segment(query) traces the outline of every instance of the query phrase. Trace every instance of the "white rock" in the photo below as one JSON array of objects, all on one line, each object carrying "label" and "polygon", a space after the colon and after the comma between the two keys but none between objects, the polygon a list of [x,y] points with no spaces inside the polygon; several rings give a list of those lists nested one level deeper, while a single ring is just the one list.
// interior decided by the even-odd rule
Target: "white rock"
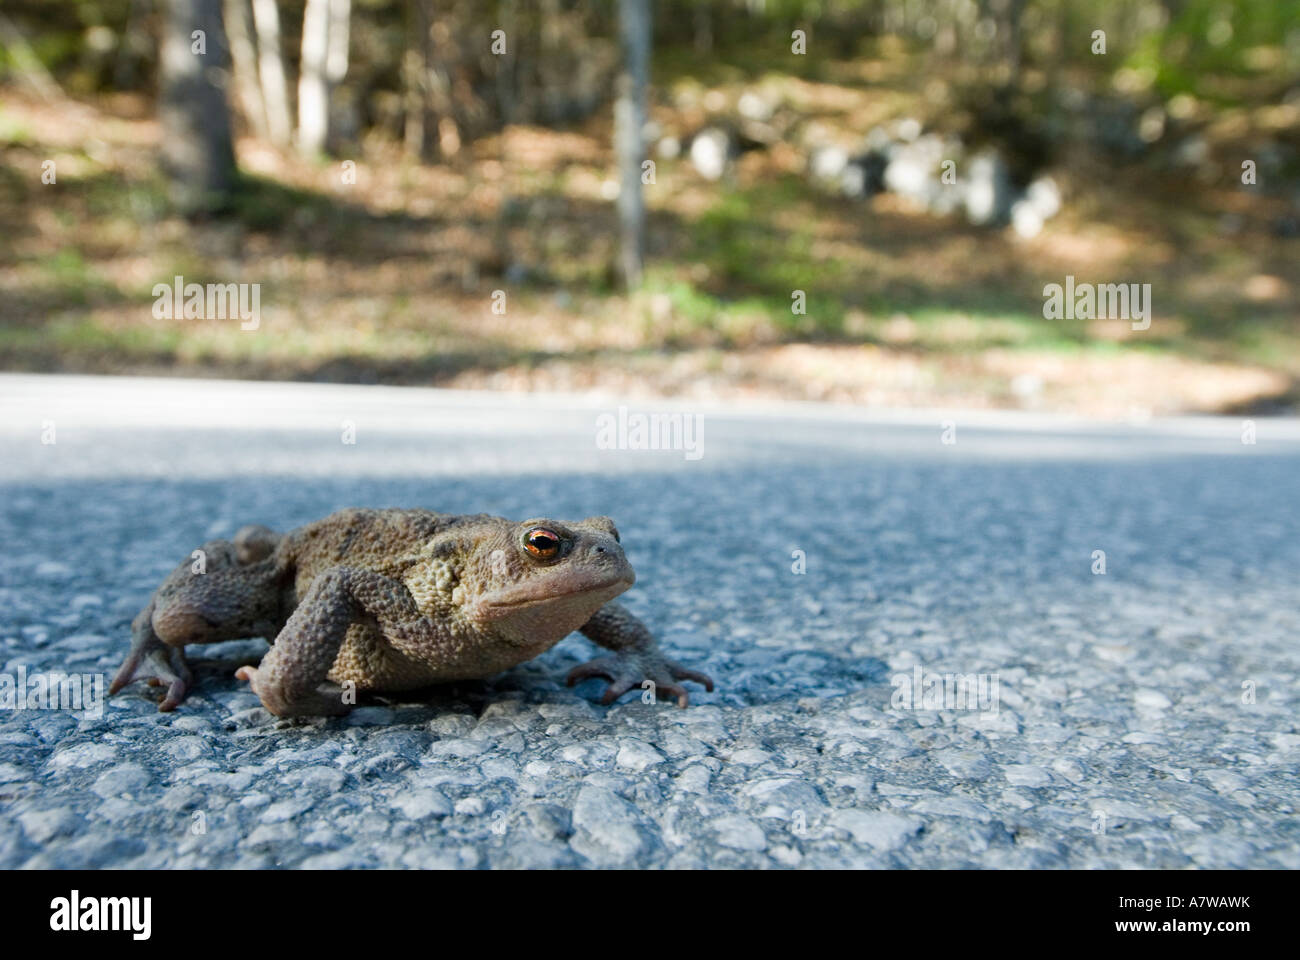
[{"label": "white rock", "polygon": [[1007,734],[1012,735],[1020,733],[1021,728],[1020,719],[1014,711],[1007,709],[1001,709],[996,712],[989,711],[971,712],[964,712],[957,719],[957,725],[987,734]]},{"label": "white rock", "polygon": [[765,834],[755,821],[743,815],[734,814],[717,818],[710,824],[717,833],[719,845],[745,851],[760,851],[766,848],[767,842]]},{"label": "white rock", "polygon": [[56,768],[84,768],[92,765],[111,761],[117,756],[117,747],[104,743],[84,742],[56,751],[50,759],[49,764]]},{"label": "white rock", "polygon": [[476,756],[486,751],[491,745],[485,740],[458,739],[441,740],[434,742],[429,749],[430,754],[434,756],[453,756],[463,758]]},{"label": "white rock", "polygon": [[747,91],[740,96],[737,105],[738,112],[746,118],[762,122],[770,119],[773,113],[773,106],[762,96],[752,91]]},{"label": "white rock", "polygon": [[1160,734],[1146,731],[1135,731],[1122,736],[1122,742],[1130,744],[1141,745],[1167,745],[1169,741],[1166,737]]},{"label": "white rock", "polygon": [[743,793],[757,801],[770,805],[764,816],[773,815],[788,819],[800,811],[809,819],[825,810],[826,806],[815,786],[810,781],[793,778],[771,778],[750,783],[743,788]]},{"label": "white rock", "polygon": [[134,794],[147,788],[152,780],[149,773],[142,765],[133,763],[123,763],[106,771],[98,777],[91,789],[98,796],[104,799],[117,796]]},{"label": "white rock", "polygon": [[575,831],[571,844],[577,852],[602,865],[612,865],[627,862],[642,852],[645,842],[636,812],[630,805],[608,789],[591,785],[584,785],[579,792],[573,808],[573,824]]},{"label": "white rock", "polygon": [[820,147],[813,151],[810,160],[810,169],[814,177],[824,180],[835,180],[844,172],[849,160],[849,153],[841,147],[833,146]]},{"label": "white rock", "polygon": [[791,867],[797,867],[802,860],[803,855],[797,848],[780,845],[774,847],[769,851],[769,855],[776,861],[784,866]]},{"label": "white rock", "polygon": [[1248,781],[1239,775],[1227,770],[1214,769],[1203,772],[1203,776],[1218,793],[1226,795],[1241,790],[1249,785]]},{"label": "white rock", "polygon": [[943,141],[932,133],[894,150],[884,169],[883,180],[885,188],[917,203],[928,207],[945,187],[939,180],[940,165],[943,159],[944,149]]},{"label": "white rock", "polygon": [[208,750],[207,741],[196,735],[191,735],[168,739],[162,746],[163,751],[174,760],[182,762],[191,761],[203,756]]},{"label": "white rock", "polygon": [[1059,212],[1062,206],[1062,199],[1060,190],[1054,179],[1049,176],[1042,176],[1031,182],[1026,190],[1025,199],[1036,211],[1044,221],[1052,218]]},{"label": "white rock", "polygon": [[896,128],[898,138],[906,142],[914,141],[921,135],[922,125],[918,119],[908,117],[899,121]]},{"label": "white rock", "polygon": [[641,771],[652,765],[662,763],[665,759],[661,753],[653,747],[640,740],[628,738],[622,741],[616,759],[616,766],[637,771]]},{"label": "white rock", "polygon": [[692,164],[700,175],[711,181],[719,180],[725,172],[730,158],[731,143],[729,135],[719,128],[711,127],[699,131],[692,140],[689,154]]},{"label": "white rock", "polygon": [[707,794],[711,778],[711,772],[701,763],[694,763],[689,766],[678,775],[675,782],[679,789],[690,793]]},{"label": "white rock", "polygon": [[1104,813],[1112,823],[1117,820],[1124,821],[1151,821],[1158,818],[1151,811],[1131,802],[1106,798],[1096,798],[1090,802],[1090,811],[1093,816],[1099,811]]},{"label": "white rock", "polygon": [[1131,646],[1124,644],[1096,644],[1093,648],[1098,658],[1110,662],[1120,664],[1127,663],[1136,656],[1136,650]]},{"label": "white rock", "polygon": [[992,767],[986,756],[978,752],[958,749],[943,749],[935,752],[934,756],[937,761],[942,764],[951,776],[961,779],[981,781],[988,778],[992,772]]},{"label": "white rock", "polygon": [[[1033,400],[1040,396],[1044,387],[1044,382],[1041,376],[1031,373],[1024,373],[1016,376],[1011,382],[1010,386],[1013,393],[1023,401]],[[1007,691],[1002,691],[1004,698]]]},{"label": "white rock", "polygon": [[972,157],[968,164],[964,197],[967,219],[975,225],[990,225],[1003,221],[1009,213],[1011,204],[1011,186],[1007,167],[999,155],[989,150]]},{"label": "white rock", "polygon": [[657,153],[663,159],[674,159],[681,155],[681,142],[679,138],[670,135],[662,138],[657,145]]},{"label": "white rock", "polygon": [[1023,199],[1013,203],[1011,210],[1011,218],[1012,226],[1016,234],[1026,239],[1032,239],[1040,234],[1044,225],[1044,220],[1040,213],[1027,201]]},{"label": "white rock", "polygon": [[843,195],[856,198],[864,196],[867,191],[867,177],[865,168],[858,164],[849,164],[841,173],[838,179],[839,190]]},{"label": "white rock", "polygon": [[1025,764],[1027,765],[1007,765],[1003,767],[1003,774],[1009,782],[1016,786],[1039,788],[1047,786],[1051,783],[1051,775],[1040,766]]},{"label": "white rock", "polygon": [[902,846],[907,840],[921,829],[922,823],[919,819],[882,811],[870,811],[854,809],[840,809],[831,814],[831,825],[848,831],[857,843],[865,843],[878,850],[892,850]]},{"label": "white rock", "polygon": [[402,812],[410,820],[420,820],[430,817],[440,817],[449,815],[452,811],[452,805],[440,791],[433,789],[418,789],[403,794],[392,799],[392,806]]},{"label": "white rock", "polygon": [[1172,702],[1164,693],[1154,689],[1144,688],[1137,691],[1134,696],[1135,705],[1140,709],[1164,710],[1172,706]]},{"label": "white rock", "polygon": [[454,805],[454,809],[457,814],[468,816],[480,816],[486,811],[486,803],[482,797],[474,796],[458,799]]},{"label": "white rock", "polygon": [[1052,769],[1067,780],[1073,783],[1079,783],[1085,778],[1086,772],[1079,762],[1070,757],[1059,757],[1052,763]]},{"label": "white rock", "polygon": [[52,809],[36,809],[24,811],[17,817],[26,835],[33,843],[44,844],[55,837],[72,833],[80,820],[71,808],[61,807]]},{"label": "white rock", "polygon": [[955,796],[938,798],[925,798],[917,802],[913,808],[918,812],[932,815],[953,816],[971,819],[986,823],[992,821],[993,815],[985,806],[967,797]]}]

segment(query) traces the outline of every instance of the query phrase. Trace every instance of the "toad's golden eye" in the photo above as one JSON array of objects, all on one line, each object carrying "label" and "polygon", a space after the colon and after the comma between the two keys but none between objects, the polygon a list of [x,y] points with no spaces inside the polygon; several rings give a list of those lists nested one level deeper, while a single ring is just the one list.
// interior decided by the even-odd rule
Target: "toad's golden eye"
[{"label": "toad's golden eye", "polygon": [[560,537],[555,533],[545,528],[535,528],[526,534],[524,541],[526,549],[533,555],[542,559],[551,559],[558,554],[561,544]]}]

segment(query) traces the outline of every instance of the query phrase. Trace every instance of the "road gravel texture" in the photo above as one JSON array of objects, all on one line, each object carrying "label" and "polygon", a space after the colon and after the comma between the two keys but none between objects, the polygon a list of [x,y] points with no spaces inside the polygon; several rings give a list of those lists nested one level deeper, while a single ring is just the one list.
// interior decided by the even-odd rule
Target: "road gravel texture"
[{"label": "road gravel texture", "polygon": [[[625,601],[656,630],[669,654],[716,679],[686,710],[629,697],[602,708],[598,680],[565,689],[562,676],[596,649],[576,634],[539,659],[485,681],[366,701],[346,719],[278,720],[232,674],[266,650],[261,639],[190,648],[198,688],[174,714],[156,711],[157,691],[137,685],[94,710],[0,709],[0,867],[405,867],[1300,868],[1300,607],[1300,423],[1261,418],[1244,444],[1242,419],[1212,418],[1102,425],[1029,415],[954,413],[877,414],[846,408],[799,406],[747,410],[608,398],[535,397],[374,387],[0,375],[0,673],[11,678],[67,673],[112,676],[128,645],[129,623],[161,579],[199,543],[257,521],[285,530],[344,506],[421,506],[446,512],[615,517],[639,580]],[[678,411],[702,423],[701,453],[599,448],[596,419],[622,404],[629,414]],[[983,682],[984,703],[934,696],[934,676]]]}]

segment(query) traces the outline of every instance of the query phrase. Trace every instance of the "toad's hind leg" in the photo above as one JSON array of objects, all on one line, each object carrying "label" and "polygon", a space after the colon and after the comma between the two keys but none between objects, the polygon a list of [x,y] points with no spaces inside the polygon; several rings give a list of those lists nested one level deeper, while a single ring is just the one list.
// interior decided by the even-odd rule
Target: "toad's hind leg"
[{"label": "toad's hind leg", "polygon": [[161,585],[148,604],[134,620],[132,646],[108,690],[112,695],[133,681],[144,680],[153,686],[166,685],[167,691],[158,709],[170,712],[185,698],[193,678],[184,656],[184,645],[258,636],[273,636],[282,623],[279,583],[282,574],[271,555],[280,537],[263,527],[246,527],[237,534],[234,542],[210,541],[175,569]]},{"label": "toad's hind leg", "polygon": [[320,716],[345,714],[353,707],[342,686],[326,680],[353,622],[373,620],[386,635],[418,635],[429,630],[407,588],[400,582],[372,571],[340,566],[321,573],[314,580],[257,668],[242,667],[236,675],[248,681],[268,711],[280,716]]},{"label": "toad's hind leg", "polygon": [[156,602],[152,601],[134,620],[132,643],[128,653],[108,689],[109,695],[113,695],[135,680],[146,680],[150,686],[167,685],[167,690],[158,708],[162,713],[174,710],[185,698],[193,681],[192,674],[185,659],[182,647],[167,646],[155,633],[151,622]]}]

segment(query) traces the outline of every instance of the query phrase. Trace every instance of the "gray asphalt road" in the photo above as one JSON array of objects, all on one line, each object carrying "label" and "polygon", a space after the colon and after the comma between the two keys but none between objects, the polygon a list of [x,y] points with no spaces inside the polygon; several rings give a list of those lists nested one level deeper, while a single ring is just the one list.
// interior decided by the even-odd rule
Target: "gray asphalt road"
[{"label": "gray asphalt road", "polygon": [[[1242,421],[1206,419],[1102,427],[1043,418],[942,413],[881,417],[839,408],[791,407],[754,413],[628,401],[629,414],[677,411],[702,417],[698,460],[683,450],[600,449],[596,424],[620,402],[354,387],[0,376],[0,642],[12,709],[0,710],[0,866],[406,866],[1299,867],[1300,423],[1259,419],[1254,444],[1242,444]],[[198,543],[253,521],[289,528],[345,505],[422,506],[444,511],[616,518],[640,582],[626,597],[678,658],[713,675],[719,686],[685,711],[632,699],[602,708],[596,681],[566,690],[560,678],[594,649],[576,635],[538,660],[490,680],[367,704],[346,719],[293,724],[268,715],[232,672],[265,649],[260,640],[193,649],[200,689],[174,714],[158,714],[147,688],[135,687],[95,710],[14,709],[13,683],[56,672],[111,676],[126,647],[130,621],[160,579]],[[985,700],[967,704],[934,677],[970,677]]]}]

